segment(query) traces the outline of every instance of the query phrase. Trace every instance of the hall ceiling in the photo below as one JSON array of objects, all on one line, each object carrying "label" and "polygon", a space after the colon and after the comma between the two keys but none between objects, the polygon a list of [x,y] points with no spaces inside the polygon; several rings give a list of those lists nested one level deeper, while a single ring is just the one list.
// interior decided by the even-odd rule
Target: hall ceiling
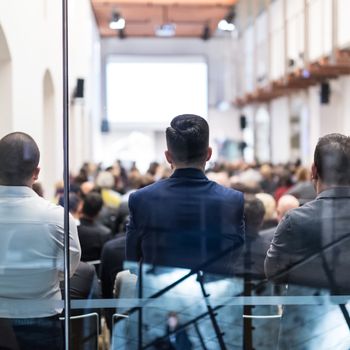
[{"label": "hall ceiling", "polygon": [[125,37],[154,37],[156,28],[163,24],[172,23],[176,24],[176,37],[203,37],[206,25],[210,30],[210,34],[214,33],[217,27],[218,22],[226,16],[237,0],[91,0],[101,36],[105,38],[118,36],[118,31],[109,28],[109,23],[112,17],[113,11],[117,11],[126,20],[126,26],[124,30]]}]

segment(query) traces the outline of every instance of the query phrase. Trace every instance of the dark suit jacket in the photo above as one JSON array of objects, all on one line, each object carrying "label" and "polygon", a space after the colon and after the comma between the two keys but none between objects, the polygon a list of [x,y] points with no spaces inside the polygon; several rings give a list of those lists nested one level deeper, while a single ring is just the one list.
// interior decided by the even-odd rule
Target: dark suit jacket
[{"label": "dark suit jacket", "polygon": [[272,228],[259,232],[253,231],[246,227],[246,237],[244,249],[238,260],[234,265],[234,273],[239,277],[249,276],[250,278],[259,279],[265,279],[264,266],[264,261],[272,239],[275,229],[276,228]]},{"label": "dark suit jacket", "polygon": [[125,234],[122,234],[107,242],[104,246],[102,252],[100,270],[100,277],[101,281],[102,293],[103,298],[113,298],[113,292],[114,284],[116,276],[119,272],[123,270],[123,264],[125,260],[125,243],[126,239]]},{"label": "dark suit jacket", "polygon": [[[349,255],[350,247],[350,187],[339,187],[323,191],[317,196],[316,200],[309,202],[303,206],[288,212],[277,228],[271,246],[268,251],[265,262],[265,272],[269,278],[276,279],[276,274],[291,267],[299,262],[304,261],[304,263],[277,280],[311,287],[332,289],[334,293],[350,293],[350,259]],[[329,271],[334,281],[329,280]],[[312,257],[313,253],[317,256]]]},{"label": "dark suit jacket", "polygon": [[[100,296],[98,281],[96,273],[95,268],[85,262],[80,261],[76,271],[70,280],[70,295],[72,299],[80,299],[99,298]],[[60,284],[62,295],[64,295],[64,281],[61,281]]]},{"label": "dark suit jacket", "polygon": [[104,244],[111,238],[111,230],[106,227],[102,225],[89,220],[83,218],[80,220],[80,224],[78,227],[78,233],[82,252],[81,261],[88,261],[99,260],[101,256],[101,252]]},{"label": "dark suit jacket", "polygon": [[[129,201],[130,215],[130,221],[127,228],[127,238],[126,251],[128,260],[138,260],[142,257],[145,262],[157,265],[188,268],[194,268],[223,251],[233,247],[237,248],[244,243],[244,226],[243,211],[244,201],[242,193],[219,185],[211,181],[198,169],[187,168],[176,170],[171,177],[146,187],[131,194]],[[226,263],[232,264],[232,260],[221,260],[221,265],[214,268],[227,267]]]}]

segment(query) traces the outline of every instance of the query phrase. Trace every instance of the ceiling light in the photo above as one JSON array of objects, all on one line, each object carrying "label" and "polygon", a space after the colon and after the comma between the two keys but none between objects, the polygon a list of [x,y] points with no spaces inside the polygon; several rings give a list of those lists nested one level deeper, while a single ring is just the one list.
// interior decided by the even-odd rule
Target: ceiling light
[{"label": "ceiling light", "polygon": [[218,29],[222,31],[229,31],[231,32],[235,30],[236,28],[234,24],[233,23],[229,23],[226,19],[222,19],[218,24]]},{"label": "ceiling light", "polygon": [[171,37],[175,36],[176,32],[176,25],[172,23],[166,23],[156,28],[155,33],[157,36],[162,37]]},{"label": "ceiling light", "polygon": [[124,18],[120,16],[121,15],[117,12],[115,12],[112,14],[112,18],[109,24],[109,28],[115,30],[121,30],[125,28],[125,25],[126,23]]}]

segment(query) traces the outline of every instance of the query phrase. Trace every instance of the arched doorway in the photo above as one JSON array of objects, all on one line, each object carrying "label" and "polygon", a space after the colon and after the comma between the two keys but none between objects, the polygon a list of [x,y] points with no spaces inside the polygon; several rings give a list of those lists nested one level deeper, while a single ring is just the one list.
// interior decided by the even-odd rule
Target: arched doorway
[{"label": "arched doorway", "polygon": [[41,178],[44,186],[45,194],[46,198],[52,198],[55,183],[58,179],[59,174],[57,174],[57,159],[58,157],[56,143],[57,145],[56,126],[55,101],[55,94],[53,80],[50,72],[47,69],[43,78],[43,138],[42,136],[43,144],[41,154],[41,169],[42,174]]},{"label": "arched doorway", "polygon": [[4,32],[0,24],[0,137],[12,131],[12,75],[11,56],[8,44]]}]

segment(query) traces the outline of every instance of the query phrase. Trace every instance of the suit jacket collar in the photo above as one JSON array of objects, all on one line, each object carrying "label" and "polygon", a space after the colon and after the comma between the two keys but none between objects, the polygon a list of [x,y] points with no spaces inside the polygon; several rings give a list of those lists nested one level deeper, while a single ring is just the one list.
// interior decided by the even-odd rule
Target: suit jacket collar
[{"label": "suit jacket collar", "polygon": [[343,186],[341,187],[336,187],[325,190],[320,193],[316,198],[316,199],[327,198],[350,198],[350,186]]},{"label": "suit jacket collar", "polygon": [[207,179],[207,178],[202,170],[194,168],[183,168],[181,169],[176,169],[172,175],[171,174],[171,178],[184,178],[203,179]]}]

